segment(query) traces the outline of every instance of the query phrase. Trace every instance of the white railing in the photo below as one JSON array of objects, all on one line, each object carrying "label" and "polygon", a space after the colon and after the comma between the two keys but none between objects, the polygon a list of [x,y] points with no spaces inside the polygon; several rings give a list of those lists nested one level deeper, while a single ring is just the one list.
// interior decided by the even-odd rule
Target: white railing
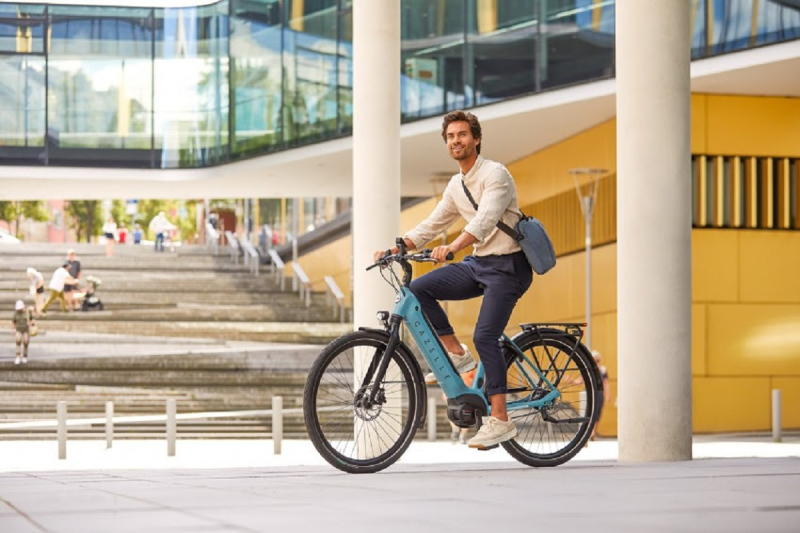
[{"label": "white railing", "polygon": [[274,235],[272,230],[269,225],[265,224],[262,227],[261,234],[264,238],[263,241],[262,252],[266,255],[273,247],[273,241]]},{"label": "white railing", "polygon": [[269,249],[268,254],[271,260],[271,269],[272,273],[276,276],[276,279],[279,279],[280,287],[281,291],[285,290],[285,280],[284,271],[285,265],[283,261],[278,254],[274,249]]},{"label": "white railing", "polygon": [[236,264],[238,264],[240,249],[238,240],[234,234],[230,231],[226,229],[225,234],[228,243],[231,256],[231,260]]},{"label": "white railing", "polygon": [[327,294],[329,304],[331,304],[333,309],[334,318],[338,315],[341,323],[345,322],[346,307],[345,306],[345,296],[331,276],[325,275],[324,279],[329,291]]},{"label": "white railing", "polygon": [[310,306],[311,283],[308,277],[302,268],[298,263],[294,262],[292,266],[293,273],[295,278],[298,282],[298,291],[301,299],[304,299],[306,307]]},{"label": "white railing", "polygon": [[246,238],[239,241],[240,245],[244,251],[244,264],[249,265],[252,273],[257,276],[259,275],[259,271],[260,255],[253,245]]},{"label": "white railing", "polygon": [[[129,424],[153,422],[164,422],[168,452],[168,456],[174,456],[178,431],[177,420],[195,420],[236,417],[272,417],[272,436],[275,455],[281,454],[281,443],[283,439],[283,414],[303,414],[303,408],[283,409],[282,397],[276,395],[272,400],[272,409],[185,413],[177,414],[177,401],[172,398],[166,400],[165,414],[149,415],[114,416],[113,402],[106,402],[105,417],[81,418],[68,419],[67,402],[62,400],[56,403],[57,418],[53,420],[38,420],[0,423],[0,431],[14,429],[49,428],[55,427],[58,444],[58,459],[66,459],[68,427],[80,427],[105,424],[106,448],[112,447],[115,424]],[[340,409],[336,407],[325,407],[317,410],[322,411],[330,411]]]},{"label": "white railing", "polygon": [[206,245],[212,249],[213,253],[217,254],[219,242],[219,232],[208,222],[206,222]]}]

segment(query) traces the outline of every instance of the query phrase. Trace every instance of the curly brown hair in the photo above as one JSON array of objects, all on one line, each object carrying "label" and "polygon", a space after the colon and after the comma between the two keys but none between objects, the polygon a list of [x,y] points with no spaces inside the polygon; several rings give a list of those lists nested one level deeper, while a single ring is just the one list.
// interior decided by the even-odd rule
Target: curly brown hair
[{"label": "curly brown hair", "polygon": [[[445,142],[447,142],[446,133],[449,125],[454,122],[463,121],[469,124],[473,138],[480,140],[482,139],[481,126],[479,120],[474,114],[460,110],[456,110],[451,112],[450,112],[444,116],[442,126],[442,137]],[[480,154],[482,142],[477,144],[476,150],[478,154]]]}]

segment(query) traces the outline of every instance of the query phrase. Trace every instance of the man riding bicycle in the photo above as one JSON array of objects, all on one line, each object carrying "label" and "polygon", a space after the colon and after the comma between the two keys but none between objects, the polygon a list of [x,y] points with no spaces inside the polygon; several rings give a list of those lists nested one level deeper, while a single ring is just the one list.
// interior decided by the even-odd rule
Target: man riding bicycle
[{"label": "man riding bicycle", "polygon": [[[416,296],[458,371],[463,374],[475,367],[475,359],[464,344],[459,341],[439,301],[464,300],[484,296],[473,336],[473,342],[486,371],[486,391],[490,401],[492,416],[485,418],[480,430],[468,443],[471,448],[489,448],[515,437],[517,433],[514,422],[509,419],[506,407],[506,365],[499,342],[517,302],[528,289],[532,280],[532,270],[517,241],[496,227],[498,220],[513,228],[521,217],[513,178],[503,165],[480,156],[482,139],[481,126],[476,116],[465,111],[452,111],[443,118],[442,135],[450,156],[458,162],[461,171],[451,178],[440,201],[429,217],[403,236],[408,250],[419,249],[446,230],[461,217],[468,222],[462,233],[451,244],[434,247],[431,256],[439,262],[445,261],[447,256],[472,245],[474,251],[460,263],[449,264],[411,281],[410,290]],[[396,246],[388,250],[375,252],[375,262],[385,255],[399,252]],[[425,383],[436,384],[434,374],[427,374]]]}]

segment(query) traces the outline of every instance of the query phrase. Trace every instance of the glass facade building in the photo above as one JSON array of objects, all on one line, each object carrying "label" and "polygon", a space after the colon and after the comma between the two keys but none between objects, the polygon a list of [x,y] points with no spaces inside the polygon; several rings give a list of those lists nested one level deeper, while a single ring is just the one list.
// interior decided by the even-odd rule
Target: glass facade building
[{"label": "glass facade building", "polygon": [[[205,167],[348,135],[352,127],[352,0],[225,0],[192,7],[168,8],[114,7],[0,3],[0,164],[167,168]],[[401,110],[405,122],[575,84],[614,77],[614,0],[402,0]],[[696,59],[800,38],[800,9],[795,2],[776,0],[678,0],[693,2],[692,55]]]}]

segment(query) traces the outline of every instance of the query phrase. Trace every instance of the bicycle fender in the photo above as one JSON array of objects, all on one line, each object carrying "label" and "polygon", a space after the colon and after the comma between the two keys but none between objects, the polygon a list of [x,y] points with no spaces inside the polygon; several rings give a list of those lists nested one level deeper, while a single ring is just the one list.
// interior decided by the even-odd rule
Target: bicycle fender
[{"label": "bicycle fender", "polygon": [[[590,363],[590,367],[593,371],[595,375],[595,382],[596,384],[595,391],[600,393],[601,397],[604,395],[603,382],[599,369],[589,349],[582,343],[578,343],[578,349],[582,351],[587,357]],[[516,339],[528,333],[536,335],[536,331],[540,332],[543,337],[545,334],[562,337],[575,341],[577,339],[572,335],[563,330],[556,328],[537,328],[537,330],[525,330],[516,334],[511,340],[516,343]]]}]

